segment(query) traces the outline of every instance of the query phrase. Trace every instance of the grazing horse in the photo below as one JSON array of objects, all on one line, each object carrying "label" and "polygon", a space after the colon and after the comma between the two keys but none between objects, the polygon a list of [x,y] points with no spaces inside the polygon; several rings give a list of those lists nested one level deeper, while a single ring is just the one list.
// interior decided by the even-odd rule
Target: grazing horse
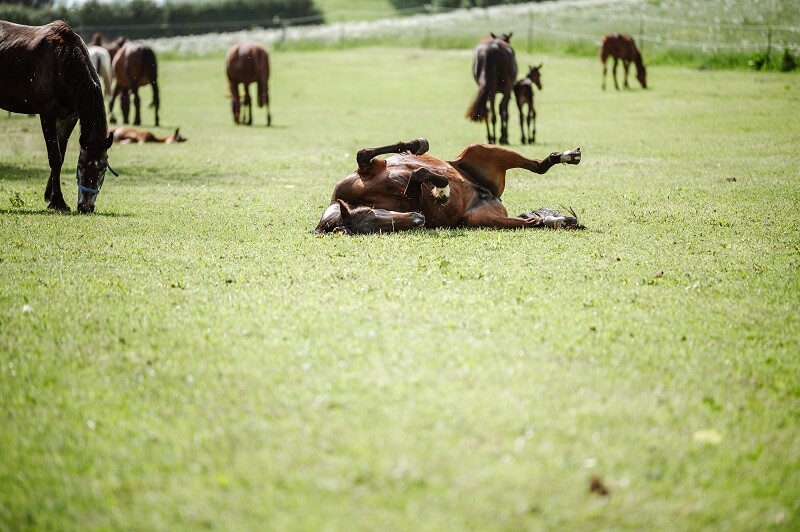
[{"label": "grazing horse", "polygon": [[104,46],[88,45],[87,48],[89,54],[90,60],[98,75],[102,77],[103,83],[104,95],[107,102],[111,100],[113,76],[111,68],[111,56],[108,50]]},{"label": "grazing horse", "polygon": [[126,144],[135,142],[139,144],[143,144],[149,142],[170,144],[175,143],[184,142],[188,139],[180,135],[178,127],[175,131],[166,137],[159,137],[149,131],[125,126],[110,129],[114,141],[120,144]]},{"label": "grazing horse", "polygon": [[[535,144],[536,126],[536,112],[534,106],[533,84],[541,91],[542,89],[540,72],[543,65],[540,63],[537,67],[529,66],[529,72],[525,77],[515,83],[514,88],[514,92],[519,112],[520,125],[522,133],[521,140],[522,145],[526,143],[526,130],[528,133],[527,138],[527,142],[531,144]],[[527,106],[527,112],[523,111],[525,106]]]},{"label": "grazing horse", "polygon": [[115,55],[112,62],[112,67],[116,80],[114,90],[109,107],[109,122],[117,123],[113,113],[115,98],[120,94],[120,104],[122,111],[123,123],[127,125],[130,111],[130,103],[129,92],[133,93],[135,111],[133,125],[141,125],[139,88],[150,83],[153,93],[153,100],[151,105],[155,111],[155,126],[159,126],[159,90],[157,80],[157,63],[155,54],[150,47],[142,44],[126,42]]},{"label": "grazing horse", "polygon": [[[271,116],[269,106],[269,93],[268,84],[270,73],[269,57],[266,48],[258,43],[250,42],[241,42],[232,46],[226,54],[226,73],[228,78],[230,94],[232,99],[232,109],[235,124],[252,125],[252,103],[249,90],[250,83],[256,82],[258,103],[259,107],[267,106],[267,126],[271,126]],[[244,106],[246,111],[240,120],[241,105],[240,101],[239,84],[244,86]]]},{"label": "grazing horse", "polygon": [[488,143],[493,144],[497,141],[496,131],[495,94],[501,92],[502,98],[499,106],[501,125],[500,144],[508,144],[508,108],[510,97],[517,75],[517,66],[514,51],[510,44],[510,40],[513,33],[505,34],[498,37],[491,33],[491,37],[483,39],[476,47],[473,52],[473,76],[478,85],[478,92],[466,115],[472,121],[486,121],[487,137]]},{"label": "grazing horse", "polygon": [[[582,228],[574,215],[569,217],[544,209],[510,218],[500,199],[505,187],[505,174],[508,169],[521,168],[542,175],[557,163],[579,164],[581,155],[580,149],[552,153],[543,160],[529,159],[505,148],[486,144],[474,144],[468,147],[454,160],[446,161],[427,155],[428,140],[421,138],[412,141],[358,151],[356,159],[359,168],[335,186],[330,205],[324,211],[314,233],[337,232],[357,234],[408,230],[423,226],[427,228],[479,227],[505,229],[549,227]],[[384,160],[375,157],[389,153],[397,154]]]},{"label": "grazing horse", "polygon": [[618,61],[622,59],[624,70],[624,88],[629,89],[628,78],[629,69],[631,61],[635,64],[637,71],[637,78],[643,89],[647,89],[646,76],[646,69],[644,65],[640,51],[636,47],[633,37],[623,34],[614,33],[605,35],[601,44],[600,57],[603,66],[602,90],[606,89],[607,60],[610,55],[614,60],[612,73],[614,80],[615,88],[619,90],[616,73]]},{"label": "grazing horse", "polygon": [[58,21],[42,26],[26,26],[0,21],[0,70],[3,74],[0,86],[0,108],[22,114],[39,114],[47,149],[50,173],[44,196],[51,209],[69,211],[61,190],[60,175],[68,140],[77,122],[80,121],[79,152],[77,163],[78,207],[79,212],[92,212],[108,167],[107,152],[113,138],[106,133],[107,126],[102,92],[98,76],[91,64],[86,46],[78,35],[64,22]]}]

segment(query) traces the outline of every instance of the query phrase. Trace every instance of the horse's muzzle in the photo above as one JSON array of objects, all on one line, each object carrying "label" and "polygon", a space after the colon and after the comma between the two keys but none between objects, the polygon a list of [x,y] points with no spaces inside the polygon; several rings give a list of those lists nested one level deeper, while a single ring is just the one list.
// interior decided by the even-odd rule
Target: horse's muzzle
[{"label": "horse's muzzle", "polygon": [[79,203],[78,206],[78,212],[86,214],[90,213],[94,213],[95,207],[94,203],[89,204],[87,203]]}]

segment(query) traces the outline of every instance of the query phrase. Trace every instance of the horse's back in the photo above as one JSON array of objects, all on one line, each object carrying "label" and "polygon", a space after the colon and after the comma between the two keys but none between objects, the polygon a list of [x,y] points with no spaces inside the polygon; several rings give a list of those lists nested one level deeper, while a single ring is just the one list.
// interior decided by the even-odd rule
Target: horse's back
[{"label": "horse's back", "polygon": [[255,82],[262,78],[265,80],[269,78],[269,64],[268,53],[265,47],[258,43],[250,41],[243,41],[232,46],[228,51],[226,55],[226,70],[228,77],[231,81],[242,82]]},{"label": "horse's back", "polygon": [[112,71],[115,76],[123,86],[134,85],[141,86],[157,81],[157,63],[155,54],[151,48],[143,44],[130,42],[125,42],[119,50],[114,56],[112,62]]},{"label": "horse's back", "polygon": [[629,60],[633,58],[637,49],[633,37],[627,34],[611,33],[604,36],[601,45],[600,57],[603,62],[610,56],[619,59],[625,59]]}]

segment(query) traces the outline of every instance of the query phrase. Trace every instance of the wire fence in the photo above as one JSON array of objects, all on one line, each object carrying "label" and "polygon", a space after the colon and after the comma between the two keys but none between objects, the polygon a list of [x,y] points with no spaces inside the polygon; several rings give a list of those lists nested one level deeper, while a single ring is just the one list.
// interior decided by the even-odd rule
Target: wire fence
[{"label": "wire fence", "polygon": [[[96,31],[110,31],[123,34],[131,29],[152,31],[153,38],[149,40],[157,51],[186,55],[200,55],[218,53],[237,41],[246,38],[258,40],[273,48],[288,45],[333,45],[352,44],[364,41],[395,42],[417,46],[458,47],[468,45],[491,31],[498,33],[513,32],[516,47],[530,52],[537,43],[550,42],[598,45],[603,35],[610,32],[628,33],[636,37],[639,47],[645,51],[684,50],[702,54],[747,54],[762,53],[768,56],[788,50],[794,54],[800,53],[800,26],[760,23],[735,23],[720,21],[712,16],[690,20],[651,15],[645,12],[635,13],[642,6],[642,2],[611,0],[563,0],[558,1],[480,8],[433,11],[429,9],[405,9],[396,17],[364,21],[347,21],[350,16],[364,17],[365,13],[338,12],[324,25],[320,17],[242,21],[197,25],[188,28],[183,25],[142,25],[107,28],[77,28],[84,34]],[[178,37],[161,37],[188,30],[208,33]],[[244,25],[252,29],[235,31],[226,31]]]}]

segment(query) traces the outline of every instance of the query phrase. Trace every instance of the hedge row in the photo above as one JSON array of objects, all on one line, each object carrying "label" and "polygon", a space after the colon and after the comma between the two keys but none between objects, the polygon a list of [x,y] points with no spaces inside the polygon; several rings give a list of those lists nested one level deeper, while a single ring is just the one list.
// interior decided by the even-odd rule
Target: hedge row
[{"label": "hedge row", "polygon": [[314,5],[313,0],[221,0],[198,3],[190,2],[157,4],[151,0],[139,0],[119,1],[113,3],[91,0],[78,7],[68,9],[64,7],[48,7],[34,9],[12,4],[0,4],[0,19],[28,25],[42,25],[57,19],[65,20],[87,39],[96,31],[101,31],[108,40],[122,34],[132,38],[140,38],[196,34],[218,31],[234,31],[256,27],[267,27],[280,25],[282,19],[301,19],[297,22],[323,23],[322,15]]}]

